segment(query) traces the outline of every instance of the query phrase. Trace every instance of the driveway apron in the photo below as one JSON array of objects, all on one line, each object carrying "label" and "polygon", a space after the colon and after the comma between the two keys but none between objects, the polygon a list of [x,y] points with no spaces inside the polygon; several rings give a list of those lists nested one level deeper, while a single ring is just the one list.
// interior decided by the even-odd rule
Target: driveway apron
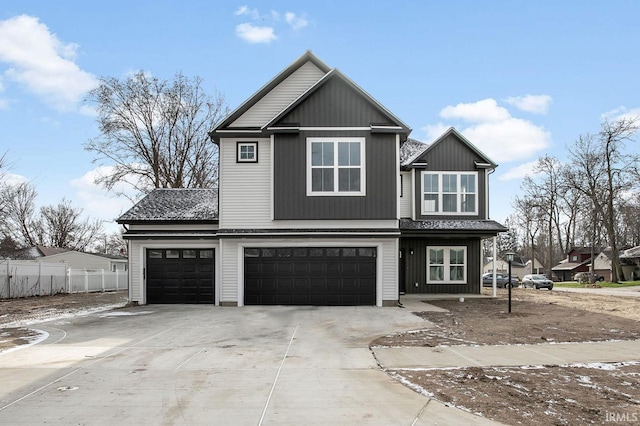
[{"label": "driveway apron", "polygon": [[483,424],[487,421],[456,409],[446,407],[412,391],[391,379],[381,371],[368,347],[368,342],[376,337],[394,332],[426,327],[428,323],[413,315],[408,309],[364,307],[253,307],[231,308],[185,305],[149,305],[41,324],[33,327],[48,332],[48,338],[39,344],[0,355],[0,424],[230,424],[239,425],[368,424],[382,425],[397,424]]}]

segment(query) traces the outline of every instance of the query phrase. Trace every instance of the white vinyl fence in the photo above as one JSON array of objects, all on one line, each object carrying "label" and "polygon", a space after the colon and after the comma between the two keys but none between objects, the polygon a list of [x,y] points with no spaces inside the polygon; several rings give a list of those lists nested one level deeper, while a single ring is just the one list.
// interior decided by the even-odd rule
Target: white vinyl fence
[{"label": "white vinyl fence", "polygon": [[103,270],[93,271],[73,269],[69,269],[69,282],[68,293],[89,292],[93,292],[116,291],[128,289],[128,273],[125,271],[120,271],[112,272]]},{"label": "white vinyl fence", "polygon": [[0,260],[0,299],[50,295],[63,293],[93,292],[127,290],[128,286],[128,275],[126,271],[111,272],[102,270],[96,271],[75,270],[67,268],[66,263],[47,263],[35,261]]}]

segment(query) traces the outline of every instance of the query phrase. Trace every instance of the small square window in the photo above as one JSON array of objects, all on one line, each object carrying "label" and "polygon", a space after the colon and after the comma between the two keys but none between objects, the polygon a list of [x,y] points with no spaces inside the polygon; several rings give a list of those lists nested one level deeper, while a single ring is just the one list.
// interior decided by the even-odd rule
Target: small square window
[{"label": "small square window", "polygon": [[258,161],[258,157],[257,142],[237,142],[237,162],[250,163],[254,163]]}]

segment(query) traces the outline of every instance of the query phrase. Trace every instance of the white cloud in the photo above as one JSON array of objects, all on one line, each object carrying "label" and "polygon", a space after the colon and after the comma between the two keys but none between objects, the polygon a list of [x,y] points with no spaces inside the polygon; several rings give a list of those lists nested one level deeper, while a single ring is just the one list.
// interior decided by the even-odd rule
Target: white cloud
[{"label": "white cloud", "polygon": [[490,98],[472,103],[460,103],[454,106],[448,106],[443,109],[440,114],[441,117],[449,119],[461,119],[465,121],[472,122],[504,121],[510,117],[508,110],[503,107],[498,106],[496,101]]},{"label": "white cloud", "polygon": [[250,23],[244,23],[236,26],[236,34],[241,38],[246,41],[250,43],[263,43],[267,44],[276,39],[278,39],[274,32],[274,27],[255,26]]},{"label": "white cloud", "polygon": [[[101,166],[89,171],[79,178],[70,181],[71,187],[75,188],[77,192],[77,201],[87,215],[107,221],[113,221],[132,206],[132,202],[124,197],[115,198],[95,183],[96,178],[111,172],[113,166]],[[118,183],[114,189],[117,191],[122,191],[133,199],[136,195],[136,192],[131,185],[124,183]]]},{"label": "white cloud", "polygon": [[[490,98],[472,103],[463,103],[443,108],[440,114],[443,118],[463,121],[456,126],[461,133],[490,158],[498,163],[522,160],[529,158],[550,145],[551,135],[541,127],[529,121],[511,116],[507,109],[498,105],[494,99]],[[431,141],[441,135],[447,129],[455,124],[438,123],[424,127],[428,137]]]},{"label": "white cloud", "polygon": [[0,172],[0,177],[2,177],[2,184],[5,184],[13,186],[21,183],[25,183],[30,182],[28,178],[22,175],[6,172],[4,173]]},{"label": "white cloud", "polygon": [[276,31],[286,24],[296,32],[308,26],[309,22],[305,14],[297,14],[293,12],[286,12],[283,14],[276,10],[270,10],[268,13],[262,14],[256,9],[243,5],[234,12],[234,16],[240,16],[251,21],[238,24],[235,28],[237,36],[250,43],[262,43],[267,44],[279,38]]},{"label": "white cloud", "polygon": [[286,12],[285,15],[285,19],[288,24],[296,31],[300,30],[308,25],[308,20],[303,17],[298,17],[295,13],[291,12]]},{"label": "white cloud", "polygon": [[521,179],[528,175],[533,177],[536,173],[533,172],[534,167],[538,164],[538,159],[533,161],[527,162],[511,168],[497,177],[499,181],[509,181],[514,180]]},{"label": "white cloud", "polygon": [[526,96],[510,97],[506,98],[505,101],[510,104],[521,110],[528,112],[539,114],[545,114],[548,112],[548,108],[552,100],[552,97],[548,95],[524,95]]},{"label": "white cloud", "polygon": [[249,6],[244,5],[242,6],[241,6],[236,10],[235,15],[240,16],[245,16],[243,15],[250,16],[252,19],[257,20],[261,18],[257,9],[251,9],[247,7]]},{"label": "white cloud", "polygon": [[624,106],[621,106],[613,110],[601,114],[601,118],[611,121],[617,121],[623,119],[640,119],[640,108],[635,108],[629,109]]},{"label": "white cloud", "polygon": [[92,74],[82,70],[74,61],[78,47],[75,43],[62,43],[55,34],[51,33],[46,25],[39,22],[38,18],[25,15],[20,15],[0,22],[0,62],[7,64],[9,68],[5,72],[6,80],[21,84],[30,92],[42,97],[55,108],[61,110],[68,110],[74,108],[84,97],[86,93],[98,84],[97,78]]}]

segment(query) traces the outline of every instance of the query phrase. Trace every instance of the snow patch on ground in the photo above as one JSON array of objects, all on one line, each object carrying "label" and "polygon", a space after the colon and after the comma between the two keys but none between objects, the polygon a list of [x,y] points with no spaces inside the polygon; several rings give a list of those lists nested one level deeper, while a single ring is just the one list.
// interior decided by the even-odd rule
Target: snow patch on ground
[{"label": "snow patch on ground", "polygon": [[2,328],[17,328],[57,320],[61,320],[81,316],[85,316],[124,307],[127,303],[125,302],[101,306],[95,308],[75,309],[64,312],[56,312],[52,314],[46,311],[43,312],[33,317],[26,319],[3,324]]},{"label": "snow patch on ground", "polygon": [[23,343],[7,349],[0,349],[0,355],[6,354],[17,350],[26,348],[27,347],[32,346],[44,341],[49,337],[49,333],[45,331],[36,329],[30,329],[30,331],[34,332],[34,335],[26,337],[20,338],[25,342]]}]

